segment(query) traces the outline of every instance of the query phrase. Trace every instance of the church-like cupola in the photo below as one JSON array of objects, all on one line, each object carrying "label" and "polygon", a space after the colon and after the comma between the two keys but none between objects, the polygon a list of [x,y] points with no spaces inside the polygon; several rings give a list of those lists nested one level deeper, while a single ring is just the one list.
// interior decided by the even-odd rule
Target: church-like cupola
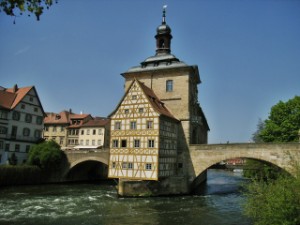
[{"label": "church-like cupola", "polygon": [[172,37],[171,33],[171,29],[166,23],[166,6],[164,6],[163,9],[162,23],[157,29],[157,33],[155,37],[156,39],[156,55],[165,54],[170,54],[171,50],[171,41]]}]

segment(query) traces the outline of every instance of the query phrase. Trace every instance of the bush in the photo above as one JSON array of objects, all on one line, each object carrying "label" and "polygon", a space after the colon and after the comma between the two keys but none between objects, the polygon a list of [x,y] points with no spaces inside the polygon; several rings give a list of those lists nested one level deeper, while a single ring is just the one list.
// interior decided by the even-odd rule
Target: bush
[{"label": "bush", "polygon": [[50,172],[58,169],[61,162],[64,158],[64,152],[60,150],[60,146],[55,142],[51,140],[52,141],[46,141],[31,147],[30,152],[29,150],[28,163],[30,165],[35,165],[41,168],[42,170]]},{"label": "bush", "polygon": [[300,225],[300,171],[298,166],[295,171],[296,171],[296,176],[294,177],[286,175],[281,175],[278,179],[274,180],[268,179],[267,181],[259,180],[253,180],[253,182],[246,185],[246,192],[245,194],[247,198],[244,210],[246,215],[252,218],[255,224],[256,225]]}]

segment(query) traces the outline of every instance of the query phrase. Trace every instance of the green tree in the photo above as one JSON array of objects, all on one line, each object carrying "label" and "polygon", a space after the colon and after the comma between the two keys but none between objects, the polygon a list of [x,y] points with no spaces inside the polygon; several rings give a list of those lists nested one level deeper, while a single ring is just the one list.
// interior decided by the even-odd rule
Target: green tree
[{"label": "green tree", "polygon": [[[27,13],[29,17],[32,13],[33,14],[35,15],[37,20],[39,20],[42,13],[43,13],[44,9],[45,8],[49,9],[49,7],[53,5],[53,0],[0,0],[0,12],[5,12],[7,15],[16,17],[20,15],[23,15],[23,13]],[[55,0],[56,4],[59,1]]]},{"label": "green tree", "polygon": [[60,147],[55,141],[51,140],[50,141],[46,141],[39,144],[35,145],[30,148],[28,159],[28,164],[30,165],[34,165],[39,166],[42,170],[47,171],[53,171],[57,169],[64,158],[64,152],[60,150]]},{"label": "green tree", "polygon": [[300,96],[295,96],[294,98],[289,100],[286,102],[281,101],[272,107],[270,114],[268,118],[264,123],[264,128],[259,132],[258,137],[264,142],[298,142],[299,138],[300,120]]},{"label": "green tree", "polygon": [[252,139],[255,143],[262,143],[263,141],[261,137],[259,135],[264,128],[265,128],[265,123],[260,117],[257,125],[257,130],[254,134],[253,132]]},{"label": "green tree", "polygon": [[246,185],[246,190],[245,194],[247,199],[244,209],[246,215],[252,218],[255,225],[300,225],[300,172],[298,165],[296,170],[296,177],[284,175],[275,180],[269,180],[266,182],[262,180],[254,180],[250,183]]},{"label": "green tree", "polygon": [[278,167],[270,163],[251,159],[247,159],[246,162],[245,168],[243,172],[243,176],[249,178],[257,180],[262,180],[266,181],[270,179],[274,180],[286,173],[285,171]]}]

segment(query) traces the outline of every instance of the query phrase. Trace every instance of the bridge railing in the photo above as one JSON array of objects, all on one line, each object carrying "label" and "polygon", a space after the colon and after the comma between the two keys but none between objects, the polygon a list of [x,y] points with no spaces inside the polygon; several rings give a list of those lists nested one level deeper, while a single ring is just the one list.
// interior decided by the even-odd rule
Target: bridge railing
[{"label": "bridge railing", "polygon": [[77,154],[88,153],[98,153],[105,152],[109,152],[109,149],[107,148],[103,148],[105,149],[93,149],[85,150],[81,150],[67,149],[63,150],[66,154],[70,153],[74,154],[79,153]]},{"label": "bridge railing", "polygon": [[298,150],[300,151],[300,143],[228,143],[224,144],[192,144],[188,147],[193,150],[229,150],[252,149],[269,149],[271,150],[278,149]]}]

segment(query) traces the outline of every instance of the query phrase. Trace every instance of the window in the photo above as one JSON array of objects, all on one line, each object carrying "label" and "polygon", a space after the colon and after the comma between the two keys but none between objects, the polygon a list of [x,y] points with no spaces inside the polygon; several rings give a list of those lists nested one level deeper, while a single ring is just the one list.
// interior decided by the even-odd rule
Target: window
[{"label": "window", "polygon": [[7,119],[7,115],[8,115],[6,111],[0,111],[0,118],[3,119]]},{"label": "window", "polygon": [[35,138],[40,138],[41,136],[41,131],[39,130],[35,130],[35,135],[34,133]]},{"label": "window", "polygon": [[20,150],[20,145],[19,144],[15,144],[15,152],[19,152]]},{"label": "window", "polygon": [[124,112],[125,114],[129,114],[129,109],[125,109]]},{"label": "window", "polygon": [[65,131],[64,130],[64,127],[62,125],[61,127],[61,132]]},{"label": "window", "polygon": [[56,126],[53,126],[53,132],[56,132]]},{"label": "window", "polygon": [[26,153],[28,153],[30,149],[30,145],[26,145],[26,150],[25,148]]},{"label": "window", "polygon": [[166,92],[172,92],[173,90],[173,80],[167,80],[166,83]]},{"label": "window", "polygon": [[23,136],[30,136],[30,129],[28,128],[24,128],[23,131]]},{"label": "window", "polygon": [[97,142],[97,143],[99,146],[102,145],[102,141],[99,139]]},{"label": "window", "polygon": [[146,163],[145,165],[145,169],[148,170],[152,170],[152,164],[150,163]]},{"label": "window", "polygon": [[20,113],[16,111],[14,111],[13,114],[13,120],[19,121],[20,119]]},{"label": "window", "polygon": [[7,128],[2,126],[0,126],[0,134],[7,134]]},{"label": "window", "polygon": [[115,130],[121,130],[121,123],[122,122],[119,121],[115,122]]},{"label": "window", "polygon": [[11,144],[7,143],[5,145],[5,151],[9,151],[10,149],[10,145]]},{"label": "window", "polygon": [[25,122],[30,123],[31,123],[32,119],[32,115],[30,114],[26,114],[25,118]]},{"label": "window", "polygon": [[139,148],[140,146],[140,140],[139,139],[135,139],[134,142],[134,146],[135,148]]},{"label": "window", "polygon": [[4,145],[4,142],[2,141],[0,141],[0,149],[3,149]]},{"label": "window", "polygon": [[133,169],[133,164],[134,163],[130,162],[128,164],[128,169]]},{"label": "window", "polygon": [[122,162],[122,169],[133,169],[133,163],[131,162]]},{"label": "window", "polygon": [[36,123],[40,125],[41,125],[43,121],[43,117],[39,116],[37,116],[36,119]]},{"label": "window", "polygon": [[135,130],[136,128],[136,121],[131,121],[130,124],[130,129]]},{"label": "window", "polygon": [[81,135],[84,135],[84,130],[81,130]]},{"label": "window", "polygon": [[147,129],[153,129],[153,121],[147,121]]},{"label": "window", "polygon": [[23,103],[21,106],[22,109],[25,109],[25,105]]},{"label": "window", "polygon": [[90,129],[87,129],[87,135],[90,135]]},{"label": "window", "polygon": [[33,102],[33,97],[30,97],[29,100],[31,102]]},{"label": "window", "polygon": [[139,113],[143,113],[144,111],[144,109],[143,108],[139,108]]},{"label": "window", "polygon": [[61,146],[64,142],[64,138],[62,137],[60,137],[60,141],[59,142]]},{"label": "window", "polygon": [[122,141],[121,139],[121,147],[123,148],[127,147],[127,140],[123,139]]},{"label": "window", "polygon": [[148,140],[148,147],[150,148],[154,148],[154,140]]},{"label": "window", "polygon": [[44,126],[44,130],[47,131],[49,131],[49,127],[48,126]]},{"label": "window", "polygon": [[102,129],[98,129],[98,135],[102,135]]},{"label": "window", "polygon": [[96,129],[93,129],[93,135],[96,135]]},{"label": "window", "polygon": [[38,108],[35,107],[34,110],[34,112],[38,112]]},{"label": "window", "polygon": [[132,100],[136,100],[137,99],[137,95],[132,95]]},{"label": "window", "polygon": [[113,140],[112,146],[115,148],[118,148],[119,146],[118,140],[114,139],[116,140]]},{"label": "window", "polygon": [[122,164],[122,169],[127,169],[127,164],[128,163],[124,162]]},{"label": "window", "polygon": [[112,162],[112,168],[116,168],[116,163],[114,162]]}]

